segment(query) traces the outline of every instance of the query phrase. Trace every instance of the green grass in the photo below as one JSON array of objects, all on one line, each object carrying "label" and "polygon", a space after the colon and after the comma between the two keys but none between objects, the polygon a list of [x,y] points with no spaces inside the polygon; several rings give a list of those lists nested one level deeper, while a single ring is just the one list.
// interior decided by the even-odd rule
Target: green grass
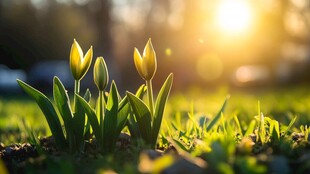
[{"label": "green grass", "polygon": [[[292,87],[284,89],[244,90],[230,90],[226,88],[220,88],[214,91],[210,91],[198,89],[192,89],[187,92],[173,92],[168,101],[160,134],[158,147],[163,148],[168,148],[168,142],[175,146],[179,153],[195,160],[202,159],[208,166],[205,170],[210,173],[299,173],[303,173],[305,168],[309,170],[309,163],[301,158],[305,154],[310,154],[308,135],[310,119],[310,93],[306,87]],[[34,101],[27,98],[2,98],[0,100],[0,141],[6,144],[27,141],[25,133],[22,128],[23,119],[40,137],[50,135],[45,119],[39,108]],[[84,163],[83,159],[77,161],[70,157],[64,157],[61,164],[51,157],[48,163],[48,170],[65,171],[72,173],[79,171],[83,172],[98,171],[108,168],[121,173],[134,173],[138,172],[139,157],[140,147],[131,147],[129,153],[118,152],[113,155],[100,157],[85,170],[80,164]],[[292,137],[297,133],[305,134],[301,141],[293,141]],[[224,112],[219,112],[228,94],[230,96]],[[249,135],[256,136],[255,145],[251,148]],[[265,119],[265,124],[260,124],[261,119]],[[292,171],[297,165],[300,170]],[[158,159],[164,161],[168,159],[163,157]],[[267,131],[263,136],[260,130]],[[263,117],[254,117],[261,113]],[[296,116],[297,120],[293,123],[292,121]],[[306,156],[302,158],[310,158]]]},{"label": "green grass", "polygon": [[180,112],[186,115],[190,110],[193,104],[196,115],[197,114],[206,115],[211,117],[218,112],[226,96],[230,94],[230,98],[225,113],[229,115],[237,115],[244,121],[249,122],[257,113],[257,102],[260,101],[261,111],[266,115],[271,116],[281,122],[287,124],[294,116],[298,116],[297,125],[310,123],[310,91],[305,87],[298,86],[300,87],[289,87],[282,89],[275,89],[243,90],[229,90],[226,86],[213,91],[206,91],[195,88],[184,93],[183,91],[174,93],[169,100],[169,105],[167,108],[167,115],[173,115],[173,113]]},{"label": "green grass", "polygon": [[15,97],[0,97],[0,137],[0,141],[6,144],[9,144],[18,142],[22,142],[26,140],[25,133],[24,131],[20,131],[22,130],[25,124],[30,127],[34,129],[40,135],[44,136],[50,134],[46,121],[43,114],[38,107],[34,101],[27,97],[19,97],[13,96]]}]

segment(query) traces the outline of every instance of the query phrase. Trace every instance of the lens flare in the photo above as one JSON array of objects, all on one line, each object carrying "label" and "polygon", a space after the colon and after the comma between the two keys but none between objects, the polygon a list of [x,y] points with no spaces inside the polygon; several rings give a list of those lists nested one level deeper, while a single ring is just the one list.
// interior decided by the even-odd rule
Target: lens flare
[{"label": "lens flare", "polygon": [[219,3],[217,11],[216,18],[217,25],[221,31],[231,33],[237,33],[245,31],[249,28],[252,18],[252,12],[249,4],[244,0],[224,0]]}]

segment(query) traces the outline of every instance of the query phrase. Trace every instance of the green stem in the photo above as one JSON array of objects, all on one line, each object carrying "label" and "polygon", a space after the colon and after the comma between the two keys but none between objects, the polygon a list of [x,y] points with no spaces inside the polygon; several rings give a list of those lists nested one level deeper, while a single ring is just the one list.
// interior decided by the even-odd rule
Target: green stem
[{"label": "green stem", "polygon": [[[104,125],[103,123],[104,119],[104,98],[103,94],[104,96],[104,91],[100,91],[99,89],[99,101],[98,105],[99,109],[98,112],[99,110],[99,121],[101,122],[99,122],[102,135],[103,135],[103,131]],[[103,140],[102,138],[101,140],[102,142],[100,142],[101,146],[103,144]]]},{"label": "green stem", "polygon": [[152,82],[151,80],[146,80],[147,89],[149,104],[150,111],[151,113],[152,118],[154,114],[154,106],[153,97]]},{"label": "green stem", "polygon": [[75,94],[79,94],[80,90],[80,80],[75,80],[74,91],[74,112],[76,112],[77,108],[76,107],[77,99],[75,95]]}]

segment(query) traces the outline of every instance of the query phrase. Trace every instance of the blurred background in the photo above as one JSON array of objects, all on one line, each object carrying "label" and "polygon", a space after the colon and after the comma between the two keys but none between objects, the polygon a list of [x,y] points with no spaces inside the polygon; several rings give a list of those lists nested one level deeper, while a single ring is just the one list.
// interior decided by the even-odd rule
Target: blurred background
[{"label": "blurred background", "polygon": [[[143,81],[137,73],[133,63],[133,48],[137,47],[141,53],[149,37],[152,41],[157,54],[158,68],[154,84],[158,88],[171,71],[175,74],[174,88],[179,89],[189,88],[195,85],[202,88],[210,88],[222,85],[228,85],[234,87],[254,87],[279,86],[304,83],[308,83],[310,79],[310,1],[306,0],[262,0],[258,1],[250,0],[153,0],[0,0],[0,92],[18,89],[16,78],[22,79],[44,91],[48,91],[54,75],[58,75],[68,89],[73,87],[73,80],[68,63],[71,45],[74,38],[78,41],[85,53],[92,44],[94,48],[94,61],[97,56],[103,56],[106,60],[110,75],[110,79],[114,79],[121,90],[135,90]],[[94,87],[92,77],[93,66],[82,81],[82,86]]]}]

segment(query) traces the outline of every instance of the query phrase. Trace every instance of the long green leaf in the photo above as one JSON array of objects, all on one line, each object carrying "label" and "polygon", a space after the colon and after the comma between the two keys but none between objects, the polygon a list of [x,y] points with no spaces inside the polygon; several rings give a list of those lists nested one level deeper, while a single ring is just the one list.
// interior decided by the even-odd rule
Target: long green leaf
[{"label": "long green leaf", "polygon": [[53,80],[53,94],[55,103],[62,118],[65,126],[66,133],[66,137],[69,147],[70,151],[73,152],[75,148],[76,144],[75,139],[74,129],[72,123],[73,125],[73,115],[72,110],[70,105],[70,101],[66,90],[58,77],[55,76]]},{"label": "long green leaf", "polygon": [[220,110],[217,114],[208,125],[206,129],[208,131],[209,131],[216,125],[218,121],[221,117],[221,115],[224,111],[228,100],[229,98],[229,96],[227,96]]},{"label": "long green leaf", "polygon": [[86,114],[91,125],[94,133],[99,143],[100,142],[101,142],[102,137],[98,119],[95,112],[86,100],[80,96],[76,94],[78,106],[79,104],[83,110]]},{"label": "long green leaf", "polygon": [[162,119],[166,103],[168,96],[170,92],[173,81],[173,74],[171,73],[167,78],[162,87],[158,95],[155,106],[155,112],[153,120],[152,131],[152,144],[155,145],[157,140],[158,135],[162,121]]},{"label": "long green leaf", "polygon": [[151,145],[152,141],[151,143],[151,115],[149,109],[144,102],[133,94],[129,92],[127,92],[127,96],[128,98],[133,111],[138,124],[139,129],[142,137],[147,144]]},{"label": "long green leaf", "polygon": [[[85,123],[86,121],[84,132],[84,138],[90,137],[90,124],[86,116],[85,119]],[[91,93],[89,89],[87,87],[87,89],[83,97],[89,104],[91,100]]]},{"label": "long green leaf", "polygon": [[129,130],[130,134],[133,139],[142,138],[141,134],[139,130],[139,127],[137,121],[134,116],[133,112],[130,110],[130,106],[129,109],[129,114],[127,122],[127,124],[126,124]]},{"label": "long green leaf", "polygon": [[55,102],[59,112],[64,122],[65,128],[67,132],[67,138],[71,138],[72,134],[73,134],[72,119],[73,116],[68,95],[63,85],[59,79],[59,78],[55,76],[54,79],[53,91],[54,99]]},{"label": "long green leaf", "polygon": [[117,117],[118,109],[118,94],[116,86],[114,81],[112,81],[110,91],[107,102],[105,115],[103,125],[104,123],[103,131],[103,135],[104,143],[108,149],[108,150],[112,150],[115,143],[118,137],[118,135],[116,135]]},{"label": "long green leaf", "polygon": [[127,96],[125,96],[120,102],[119,104],[117,118],[117,127],[116,132],[118,135],[121,131],[126,125],[127,121],[130,111],[130,106],[128,102]]},{"label": "long green leaf", "polygon": [[[142,138],[140,133],[139,130],[138,124],[134,116],[134,115],[131,110],[129,106],[129,114],[128,119],[126,123],[127,126],[132,137],[133,138]],[[138,89],[136,93],[136,96],[142,100],[143,100],[143,98],[146,92],[146,87],[144,83],[143,85],[141,85]],[[127,98],[127,94],[125,97]],[[127,100],[128,102],[128,99]],[[130,104],[129,105],[130,107]]]},{"label": "long green leaf", "polygon": [[24,82],[20,80],[17,80],[18,83],[24,91],[34,99],[37,103],[43,113],[44,114],[47,121],[50,129],[57,145],[60,148],[64,148],[66,147],[66,143],[65,139],[60,122],[60,121],[56,112],[50,100],[43,94],[39,91]]},{"label": "long green leaf", "polygon": [[85,119],[85,113],[82,107],[83,106],[79,104],[81,103],[76,103],[76,110],[74,114],[73,120],[73,124],[75,137],[76,144],[81,150],[83,147],[84,141],[84,137]]},{"label": "long green leaf", "polygon": [[117,117],[117,121],[116,134],[120,134],[120,133],[126,125],[127,120],[129,115],[130,109],[130,105],[127,103],[122,109],[118,111]]}]

